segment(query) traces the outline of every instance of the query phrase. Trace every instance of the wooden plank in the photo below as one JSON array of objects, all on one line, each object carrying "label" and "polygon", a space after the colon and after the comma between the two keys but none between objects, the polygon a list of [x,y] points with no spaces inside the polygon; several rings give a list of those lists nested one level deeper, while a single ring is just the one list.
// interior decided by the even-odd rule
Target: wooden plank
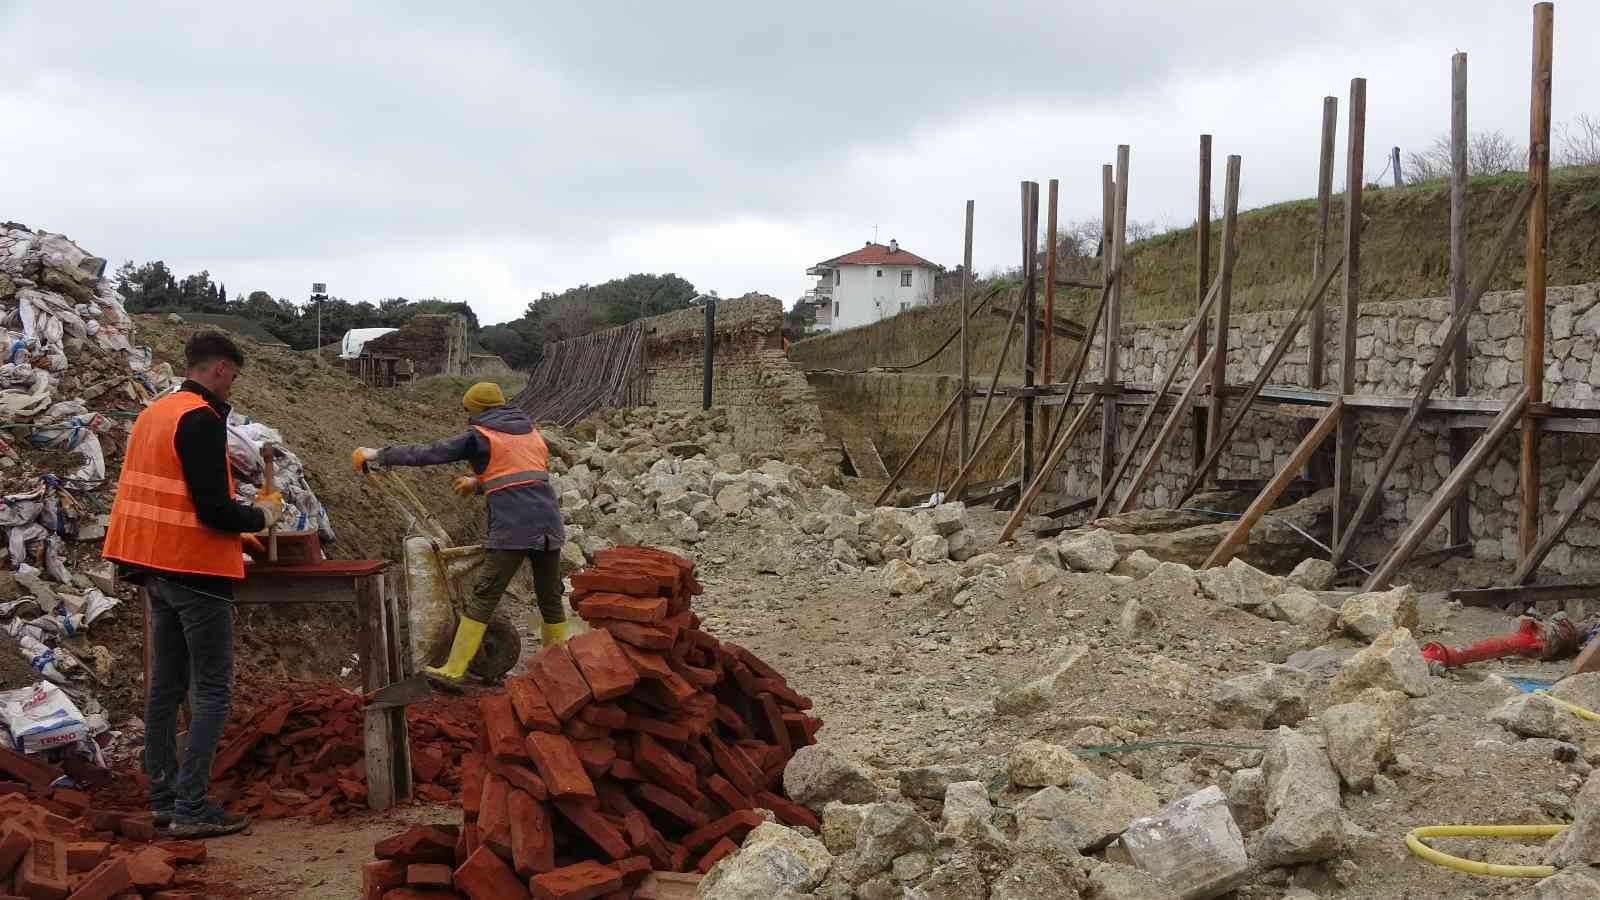
[{"label": "wooden plank", "polygon": [[[1154,420],[1160,401],[1170,389],[1181,367],[1181,354],[1175,354],[1174,363],[1165,374],[1161,384],[1135,430],[1111,477],[1109,486],[1101,492],[1090,518],[1095,519],[1101,516],[1114,495],[1116,486],[1121,480]],[[1209,310],[1220,292],[1220,276],[1209,290],[1175,346],[1182,348],[1188,346],[1195,335],[1203,333]]]},{"label": "wooden plank", "polygon": [[1020,401],[1014,398],[1006,406],[990,431],[980,439],[966,463],[956,475],[947,494],[955,499],[960,499],[978,460],[987,450],[998,433],[1019,407]]},{"label": "wooden plank", "polygon": [[[1452,58],[1452,93],[1450,141],[1452,166],[1450,192],[1450,289],[1452,316],[1462,317],[1468,289],[1467,249],[1467,185],[1468,179],[1467,150],[1467,53],[1457,52]],[[1465,396],[1469,391],[1468,377],[1467,336],[1463,331],[1451,346],[1452,394],[1458,397]],[[1449,529],[1451,543],[1470,543],[1470,505],[1468,496],[1464,495],[1452,506]],[[1470,445],[1470,438],[1462,429],[1449,430],[1449,462],[1452,469],[1460,462]]]},{"label": "wooden plank", "polygon": [[1264,489],[1258,494],[1228,534],[1223,538],[1201,566],[1207,568],[1226,564],[1247,544],[1250,531],[1273,506],[1284,491],[1308,462],[1316,450],[1334,429],[1345,409],[1340,401],[1329,407],[1292,453],[1287,463],[1275,473]]},{"label": "wooden plank", "polygon": [[1226,404],[1223,398],[1222,388],[1227,384],[1226,372],[1231,304],[1231,290],[1237,238],[1237,213],[1241,160],[1239,155],[1229,155],[1227,162],[1222,233],[1222,252],[1220,262],[1221,295],[1217,307],[1212,343],[1213,348],[1221,348],[1210,356],[1212,369],[1208,377],[1212,387],[1211,404],[1207,418],[1206,446],[1208,453],[1218,443]]},{"label": "wooden plank", "polygon": [[1551,528],[1542,535],[1533,550],[1522,558],[1512,578],[1513,584],[1526,585],[1536,573],[1539,566],[1574,520],[1580,515],[1584,508],[1600,489],[1600,460],[1597,460],[1587,473]]},{"label": "wooden plank", "polygon": [[1410,407],[1387,447],[1349,520],[1349,526],[1335,542],[1331,559],[1336,567],[1343,561],[1371,507],[1384,486],[1400,455],[1409,442],[1411,434],[1434,388],[1441,379],[1452,358],[1447,349],[1452,346],[1458,335],[1464,334],[1469,322],[1489,284],[1489,280],[1514,239],[1517,225],[1532,199],[1532,185],[1521,192],[1519,202],[1503,225],[1487,264],[1479,273],[1463,305],[1460,315],[1453,318],[1450,331],[1420,382]]},{"label": "wooden plank", "polygon": [[[363,689],[370,692],[389,684],[388,650],[385,625],[386,612],[370,577],[359,580],[357,587],[357,605],[359,612],[359,649]],[[379,812],[393,806],[395,797],[393,737],[387,710],[369,708],[364,712],[363,731],[364,760],[367,772],[368,807]]]},{"label": "wooden plank", "polygon": [[914,446],[901,463],[892,477],[874,501],[874,505],[882,505],[936,429],[950,416],[954,413],[962,399],[960,390],[947,404],[939,416]]},{"label": "wooden plank", "polygon": [[[1107,305],[1103,349],[1102,383],[1112,385],[1121,382],[1120,365],[1121,305],[1122,279],[1118,278],[1111,281],[1111,294]],[[1130,147],[1124,144],[1117,147],[1115,211],[1115,222],[1111,238],[1113,266],[1120,268],[1125,255],[1129,183]],[[1103,403],[1101,409],[1102,415],[1099,466],[1101,493],[1107,491],[1111,484],[1111,472],[1118,448],[1119,411],[1116,403]]]},{"label": "wooden plank", "polygon": [[[386,575],[380,574],[372,577],[377,600],[384,613],[390,684],[402,680],[410,674],[408,641],[404,637],[400,621],[397,593],[386,590]],[[396,802],[409,801],[413,796],[413,777],[411,767],[411,750],[404,706],[386,709],[392,754],[392,769]]]},{"label": "wooden plank", "polygon": [[[1360,269],[1360,237],[1362,229],[1362,192],[1364,184],[1364,161],[1366,82],[1365,78],[1352,78],[1350,85],[1350,101],[1348,113],[1344,238],[1344,291],[1341,321],[1341,394],[1355,394],[1355,354],[1359,315]],[[1357,437],[1354,417],[1341,418],[1336,437],[1332,533],[1335,544],[1350,530],[1348,503],[1353,485],[1352,479]]]},{"label": "wooden plank", "polygon": [[974,201],[969,199],[966,204],[962,286],[959,367],[960,386],[962,395],[960,418],[960,447],[959,464],[964,467],[971,459],[969,354],[970,340],[968,332],[969,300],[972,288],[972,270],[974,211]]},{"label": "wooden plank", "polygon": [[357,579],[349,576],[334,579],[318,577],[287,577],[257,578],[247,571],[247,578],[234,584],[234,604],[260,604],[275,605],[327,603],[349,605],[355,604],[358,599],[354,584]]},{"label": "wooden plank", "polygon": [[1515,603],[1530,604],[1542,601],[1557,601],[1600,597],[1600,583],[1584,582],[1521,586],[1504,586],[1479,589],[1451,588],[1447,593],[1447,599],[1457,600],[1468,606],[1502,608]]},{"label": "wooden plank", "polygon": [[[1195,290],[1198,308],[1208,291],[1207,285],[1210,279],[1212,135],[1202,133],[1200,137],[1196,229],[1196,271]],[[1193,413],[1192,452],[1192,465],[1197,467],[1204,458],[1208,410],[1197,404]],[[1198,366],[1206,355],[1207,336],[1203,327],[1196,333],[1193,343],[1193,361]]]},{"label": "wooden plank", "polygon": [[[1214,365],[1198,369],[1191,377],[1189,383],[1158,433],[1143,462],[1132,480],[1117,509],[1119,513],[1129,511],[1158,463],[1168,443],[1176,431],[1176,427],[1196,398],[1198,390],[1211,377],[1215,370]],[[1214,345],[1203,362],[1210,363],[1223,349]]]},{"label": "wooden plank", "polygon": [[[1053,349],[1056,334],[1055,297],[1059,235],[1057,218],[1058,210],[1059,180],[1053,178],[1048,181],[1047,214],[1047,234],[1049,243],[1047,247],[1043,320],[1048,326],[1043,333],[1043,349],[1041,366],[1046,378],[1052,377],[1054,372]],[[1050,411],[1040,410],[1041,432],[1048,434],[1050,430]]]},{"label": "wooden plank", "polygon": [[1363,592],[1385,589],[1446,512],[1449,506],[1470,484],[1477,471],[1495,452],[1499,443],[1517,423],[1528,403],[1529,389],[1525,384],[1496,420],[1493,426],[1479,437],[1460,466],[1454,469],[1428,503],[1395,543],[1393,548],[1363,585]]},{"label": "wooden plank", "polygon": [[[1024,337],[1022,359],[1022,381],[1024,389],[1031,389],[1036,381],[1036,366],[1038,326],[1036,306],[1037,292],[1037,243],[1039,200],[1039,184],[1025,180],[1021,185],[1021,227],[1023,287],[1023,304],[1025,308]],[[1023,395],[1023,445],[1021,475],[1023,482],[1032,480],[1035,449],[1035,398],[1030,392]]]},{"label": "wooden plank", "polygon": [[[1179,505],[1191,497],[1217,462],[1257,396],[1261,393],[1277,366],[1292,346],[1301,325],[1308,313],[1319,305],[1342,261],[1342,257],[1325,270],[1295,311],[1291,319],[1280,333],[1266,360],[1259,369],[1251,385],[1227,422],[1208,449],[1207,454],[1199,469],[1194,472],[1178,500]],[[1220,397],[1224,393],[1213,390],[1213,397]],[[1213,416],[1220,416],[1220,410],[1213,410]]]},{"label": "wooden plank", "polygon": [[[1553,3],[1543,2],[1534,5],[1533,45],[1530,106],[1529,179],[1536,192],[1528,218],[1524,286],[1524,383],[1530,393],[1530,402],[1542,403],[1545,359],[1549,170],[1550,155]],[[1536,548],[1542,479],[1542,461],[1539,454],[1539,421],[1530,419],[1524,423],[1521,436],[1519,524],[1519,547],[1521,557],[1528,558]]]},{"label": "wooden plank", "polygon": [[[1332,95],[1323,99],[1323,110],[1318,177],[1317,210],[1317,237],[1313,252],[1313,280],[1320,278],[1325,273],[1336,136],[1338,100]],[[1308,332],[1309,350],[1308,387],[1319,390],[1326,382],[1325,318],[1323,305],[1319,303],[1312,314]]]},{"label": "wooden plank", "polygon": [[939,452],[936,470],[936,477],[933,490],[937,494],[942,487],[945,468],[945,462],[948,449],[956,421],[956,417],[951,417],[946,421],[945,434]]},{"label": "wooden plank", "polygon": [[1004,527],[1000,538],[1002,542],[1010,540],[1043,488],[1047,473],[1054,470],[1069,447],[1083,429],[1095,407],[1101,402],[1101,394],[1090,394],[1086,402],[1072,421],[1066,432],[1053,448],[1041,467],[1041,474],[1028,486]]}]

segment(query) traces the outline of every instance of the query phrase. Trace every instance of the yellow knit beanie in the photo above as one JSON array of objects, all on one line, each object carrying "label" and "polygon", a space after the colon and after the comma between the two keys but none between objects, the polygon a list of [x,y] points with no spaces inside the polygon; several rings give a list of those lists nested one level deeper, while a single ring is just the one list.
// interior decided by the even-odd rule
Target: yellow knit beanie
[{"label": "yellow knit beanie", "polygon": [[481,382],[475,384],[466,391],[463,397],[463,405],[467,411],[474,414],[482,412],[492,407],[504,405],[505,401],[501,388],[498,384],[491,382]]}]

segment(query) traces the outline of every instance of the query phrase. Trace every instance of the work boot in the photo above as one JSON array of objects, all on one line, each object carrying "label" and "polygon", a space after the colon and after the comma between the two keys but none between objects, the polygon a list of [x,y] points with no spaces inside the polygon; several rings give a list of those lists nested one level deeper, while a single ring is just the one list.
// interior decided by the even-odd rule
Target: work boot
[{"label": "work boot", "polygon": [[228,835],[242,831],[250,825],[250,819],[246,815],[226,812],[219,806],[213,805],[199,817],[188,817],[174,816],[168,828],[169,834],[176,838],[185,839],[201,839]]},{"label": "work boot", "polygon": [[567,621],[553,622],[544,622],[541,627],[542,644],[546,646],[553,644],[565,645],[567,636]]},{"label": "work boot", "polygon": [[429,666],[422,669],[423,674],[435,686],[454,692],[460,692],[467,669],[480,646],[487,627],[487,623],[461,616],[450,653],[446,663],[440,667]]},{"label": "work boot", "polygon": [[153,810],[152,821],[154,826],[158,828],[167,828],[172,822],[174,818],[173,808],[169,806]]}]

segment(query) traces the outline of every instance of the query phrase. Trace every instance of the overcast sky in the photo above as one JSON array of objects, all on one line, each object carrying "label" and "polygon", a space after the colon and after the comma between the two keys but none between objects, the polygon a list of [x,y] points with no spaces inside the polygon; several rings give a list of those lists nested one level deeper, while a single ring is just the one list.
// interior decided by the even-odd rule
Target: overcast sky
[{"label": "overcast sky", "polygon": [[[540,293],[638,272],[675,272],[726,297],[757,289],[792,302],[808,285],[805,268],[878,236],[946,265],[959,264],[964,201],[977,200],[976,268],[1013,266],[1020,257],[1018,181],[1061,179],[1062,221],[1098,215],[1100,171],[1120,142],[1132,145],[1130,217],[1178,227],[1194,220],[1197,134],[1213,132],[1218,198],[1227,154],[1243,155],[1243,207],[1314,194],[1322,96],[1340,97],[1340,176],[1350,77],[1368,78],[1367,179],[1384,170],[1389,146],[1419,147],[1447,129],[1451,53],[1470,53],[1472,127],[1501,129],[1526,142],[1532,11],[1524,0],[1348,0],[1342,4],[1174,0],[1045,2],[575,3],[73,3],[0,0],[6,75],[0,82],[0,217],[67,234],[113,262],[162,258],[180,274],[206,268],[233,293],[256,289],[299,300],[315,280],[346,299],[437,296],[468,300],[486,323],[514,317]],[[1556,10],[1554,117],[1600,112],[1600,68],[1594,57],[1600,1],[1562,0]]]}]

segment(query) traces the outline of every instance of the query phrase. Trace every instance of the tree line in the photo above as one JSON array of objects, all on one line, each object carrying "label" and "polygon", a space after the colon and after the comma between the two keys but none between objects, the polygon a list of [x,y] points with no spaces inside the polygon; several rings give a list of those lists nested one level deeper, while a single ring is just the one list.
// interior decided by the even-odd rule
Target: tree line
[{"label": "tree line", "polygon": [[[502,323],[483,326],[467,302],[436,298],[412,299],[397,297],[372,302],[330,297],[320,302],[322,343],[336,343],[349,328],[400,327],[414,315],[461,313],[468,322],[470,339],[485,351],[499,355],[514,368],[527,370],[537,365],[545,343],[574,338],[593,331],[687,307],[698,294],[692,284],[678,275],[635,274],[594,285],[586,284],[557,293],[546,292],[527,305],[521,317]],[[317,304],[280,299],[260,290],[233,296],[205,270],[179,278],[160,259],[137,265],[131,259],[118,268],[112,277],[130,313],[228,313],[253,322],[294,349],[312,349],[317,341]]]}]

